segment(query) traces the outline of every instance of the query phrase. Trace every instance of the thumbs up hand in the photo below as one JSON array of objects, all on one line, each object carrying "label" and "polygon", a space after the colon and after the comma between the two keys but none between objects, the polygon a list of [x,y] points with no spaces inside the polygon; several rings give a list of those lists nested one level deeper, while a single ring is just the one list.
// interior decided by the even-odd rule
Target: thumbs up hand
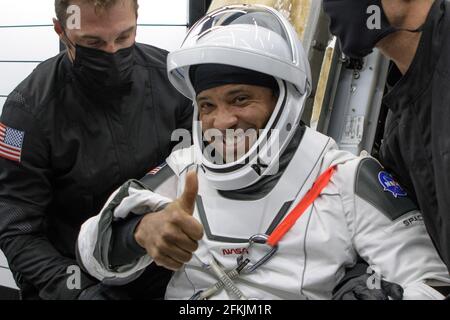
[{"label": "thumbs up hand", "polygon": [[161,211],[148,214],[143,218],[136,229],[134,236],[138,244],[145,249],[157,265],[175,271],[179,269],[186,263],[191,260],[193,252],[197,251],[198,245],[198,241],[202,239],[203,235],[203,227],[193,216],[196,198],[198,191],[198,180],[196,172],[190,172],[186,174],[185,188],[183,194]]},{"label": "thumbs up hand", "polygon": [[195,203],[198,192],[198,180],[196,172],[189,172],[186,176],[185,187],[182,196],[177,200],[182,209],[187,213],[192,216],[195,208]]}]

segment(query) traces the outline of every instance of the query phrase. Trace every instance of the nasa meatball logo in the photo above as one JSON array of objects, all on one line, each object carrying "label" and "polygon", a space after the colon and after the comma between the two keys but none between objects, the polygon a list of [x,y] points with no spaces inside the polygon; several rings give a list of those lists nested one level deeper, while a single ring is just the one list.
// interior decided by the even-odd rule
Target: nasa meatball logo
[{"label": "nasa meatball logo", "polygon": [[380,183],[383,187],[384,191],[387,191],[393,194],[393,196],[397,198],[399,197],[403,197],[407,196],[407,194],[405,190],[400,186],[398,182],[397,182],[393,179],[392,175],[384,171],[380,171],[382,172],[379,172],[378,177]]}]

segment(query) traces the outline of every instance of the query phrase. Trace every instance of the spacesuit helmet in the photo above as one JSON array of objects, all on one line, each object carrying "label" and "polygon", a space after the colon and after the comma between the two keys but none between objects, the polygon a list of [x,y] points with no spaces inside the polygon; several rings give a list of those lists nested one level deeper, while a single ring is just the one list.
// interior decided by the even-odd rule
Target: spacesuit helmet
[{"label": "spacesuit helmet", "polygon": [[[290,142],[300,123],[305,102],[311,91],[311,74],[308,60],[297,34],[287,19],[275,9],[260,5],[235,5],[224,7],[211,12],[195,24],[188,33],[180,49],[171,52],[168,57],[168,75],[171,82],[177,90],[194,102],[193,140],[196,157],[204,172],[206,178],[217,190],[238,190],[254,184],[266,175],[275,174],[278,169],[278,160]],[[235,161],[222,163],[213,160],[209,153],[205,151],[207,147],[199,118],[199,110],[196,100],[197,93],[193,85],[191,68],[204,64],[229,66],[233,68],[239,68],[273,77],[277,84],[277,103],[265,127],[260,132],[248,151]]]}]

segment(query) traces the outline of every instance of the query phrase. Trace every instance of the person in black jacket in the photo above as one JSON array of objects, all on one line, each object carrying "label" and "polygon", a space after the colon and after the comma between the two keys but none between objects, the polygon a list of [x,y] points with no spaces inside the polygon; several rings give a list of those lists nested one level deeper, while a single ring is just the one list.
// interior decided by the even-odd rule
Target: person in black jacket
[{"label": "person in black jacket", "polygon": [[[128,179],[141,177],[167,157],[175,143],[170,142],[172,133],[177,128],[190,130],[192,119],[192,105],[172,87],[166,75],[166,51],[151,46],[135,43],[137,23],[137,0],[113,0],[81,1],[55,0],[58,20],[54,20],[56,32],[67,46],[66,51],[44,62],[8,96],[0,120],[0,249],[5,253],[23,299],[77,299],[88,287],[91,296],[85,298],[102,298],[104,287],[80,270],[75,260],[75,243],[81,224],[101,209],[109,194]],[[69,28],[66,23],[68,6],[78,4],[82,18],[80,28]],[[150,271],[149,276],[165,276],[167,272]],[[139,288],[123,287],[126,295]],[[145,279],[138,279],[139,284],[145,285]]]},{"label": "person in black jacket", "polygon": [[[331,19],[330,29],[339,39],[344,53],[353,58],[365,57],[375,46],[394,63],[389,75],[388,84],[390,90],[383,102],[389,109],[383,140],[380,151],[380,160],[387,170],[391,171],[405,188],[411,197],[415,199],[422,211],[427,229],[442,259],[450,270],[450,137],[448,129],[450,114],[450,1],[446,0],[342,0],[336,1],[324,0],[324,9]],[[379,28],[371,29],[367,27],[367,19],[374,17],[367,12],[377,12],[368,8],[374,5],[381,9]]]}]

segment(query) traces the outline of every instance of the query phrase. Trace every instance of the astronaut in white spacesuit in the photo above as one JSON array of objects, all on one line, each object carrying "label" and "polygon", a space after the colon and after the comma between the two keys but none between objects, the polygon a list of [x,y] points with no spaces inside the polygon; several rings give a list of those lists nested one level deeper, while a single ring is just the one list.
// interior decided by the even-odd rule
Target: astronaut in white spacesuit
[{"label": "astronaut in white spacesuit", "polygon": [[[438,288],[448,286],[450,278],[425,229],[420,213],[404,191],[376,161],[369,157],[358,157],[338,149],[333,140],[306,127],[300,120],[305,102],[311,90],[311,77],[307,58],[293,28],[282,15],[272,9],[260,6],[234,6],[217,10],[204,18],[191,29],[181,49],[171,53],[168,59],[168,74],[173,85],[195,103],[193,146],[173,152],[164,164],[153,170],[140,181],[129,181],[113,194],[100,214],[90,219],[82,226],[77,244],[80,263],[93,276],[106,283],[120,285],[137,278],[152,263],[174,270],[166,291],[166,299],[330,299],[334,288],[344,276],[345,268],[354,265],[359,254],[377,274],[368,285],[377,285],[376,277],[403,286],[405,299],[444,299]],[[115,230],[115,224],[134,220],[125,235]]]}]

